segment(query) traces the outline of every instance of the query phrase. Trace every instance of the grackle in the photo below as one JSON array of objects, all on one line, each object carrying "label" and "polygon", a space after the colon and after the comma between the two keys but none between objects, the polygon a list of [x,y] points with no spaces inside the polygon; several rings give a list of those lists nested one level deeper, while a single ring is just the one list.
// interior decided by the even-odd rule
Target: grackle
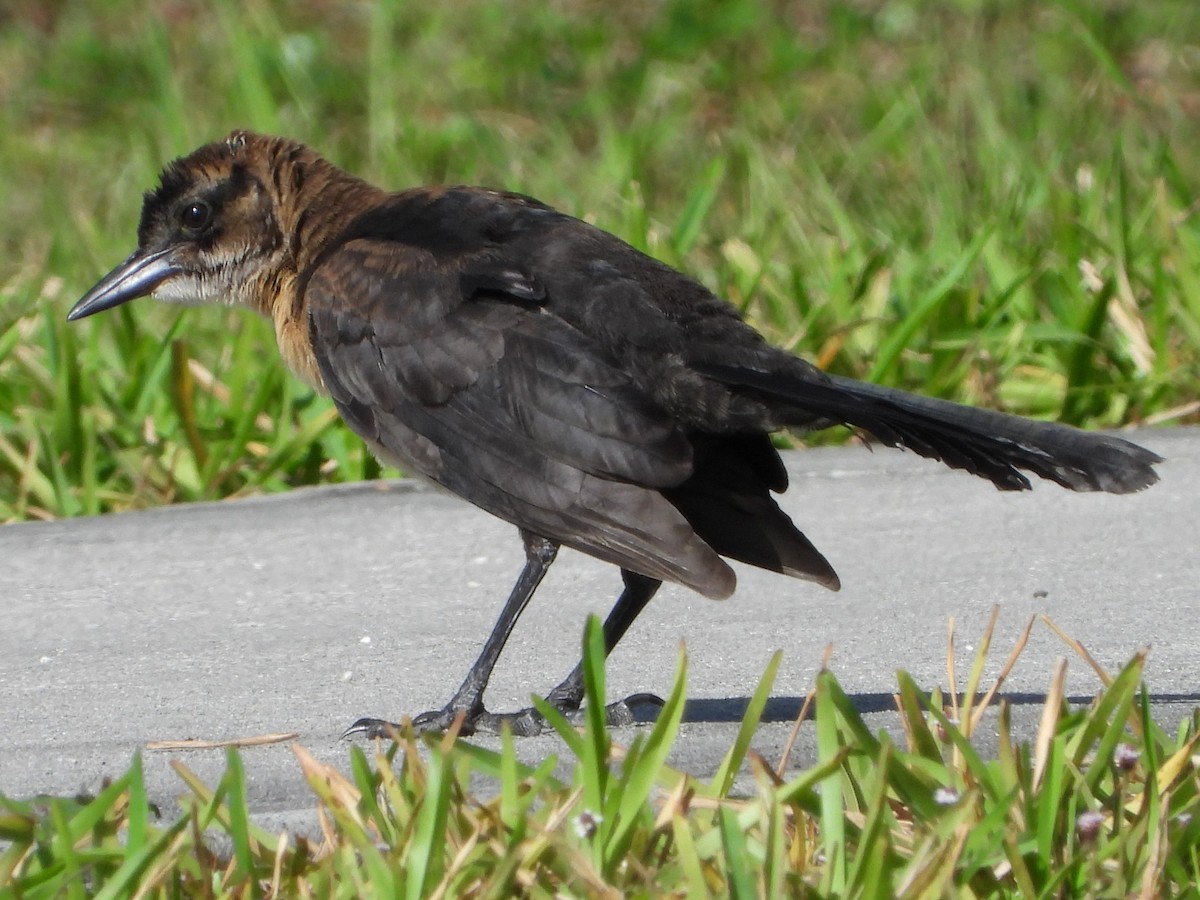
[{"label": "grackle", "polygon": [[[524,195],[474,187],[427,187],[388,193],[336,168],[300,142],[238,131],[169,165],[144,201],[136,251],[81,298],[68,315],[73,321],[147,294],[175,304],[214,302],[247,306],[272,320],[282,356],[299,378],[331,396],[342,417],[380,459],[421,475],[520,529],[527,561],[478,660],[448,705],[415,718],[419,729],[446,729],[461,713],[464,733],[510,725],[517,734],[537,733],[544,723],[533,709],[498,715],[484,710],[483,695],[490,673],[517,619],[563,544],[620,567],[624,586],[603,630],[610,651],[665,580],[717,599],[731,595],[736,583],[727,558],[838,589],[834,569],[775,503],[788,478],[769,435],[782,429],[818,429],[847,423],[879,439],[989,480],[1000,490],[1029,489],[1026,471],[1076,491],[1134,492],[1156,483],[1155,454],[1124,440],[829,375],[768,343],[727,303],[686,276],[613,236]],[[546,697],[563,711],[577,710],[583,697],[580,667]],[[364,717],[346,732],[385,735],[388,722]],[[628,721],[630,702],[609,708],[611,721]]]}]

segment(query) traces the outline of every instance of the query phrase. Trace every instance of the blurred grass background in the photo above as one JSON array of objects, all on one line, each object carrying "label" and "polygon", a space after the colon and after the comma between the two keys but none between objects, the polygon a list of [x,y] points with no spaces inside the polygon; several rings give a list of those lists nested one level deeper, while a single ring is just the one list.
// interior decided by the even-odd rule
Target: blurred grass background
[{"label": "blurred grass background", "polygon": [[232,310],[173,310],[144,301],[69,328],[63,318],[76,297],[133,249],[141,197],[165,162],[240,126],[299,137],[354,173],[395,188],[430,182],[479,183],[522,191],[596,223],[698,278],[736,304],[774,340],[836,371],[945,397],[1093,427],[1200,421],[1200,23],[1194,0],[1039,2],[988,0],[721,0],[458,0],[454,3],[113,0],[107,4],[5,0],[0,18],[0,520],[74,515],[376,476],[380,470],[327,404],[285,374],[266,324]]}]

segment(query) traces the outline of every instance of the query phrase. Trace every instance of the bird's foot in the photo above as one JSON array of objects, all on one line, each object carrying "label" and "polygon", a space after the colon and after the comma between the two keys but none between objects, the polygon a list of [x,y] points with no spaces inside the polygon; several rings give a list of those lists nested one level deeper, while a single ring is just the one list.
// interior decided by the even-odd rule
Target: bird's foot
[{"label": "bird's foot", "polygon": [[[535,736],[546,731],[546,720],[536,708],[530,707],[518,711],[507,713],[492,713],[482,708],[473,714],[466,713],[458,732],[461,737],[478,733],[500,734],[506,726],[515,735],[523,737]],[[664,703],[663,699],[651,693],[638,693],[608,705],[605,709],[605,723],[611,727],[627,726],[638,722],[643,711],[660,709]],[[447,732],[463,710],[448,708],[422,713],[411,720],[415,732]],[[342,734],[343,739],[359,734],[371,739],[389,737],[393,732],[402,733],[404,727],[385,720],[367,717],[358,719]],[[577,704],[563,703],[555,706],[572,724],[583,724],[586,714]]]},{"label": "bird's foot", "polygon": [[[500,734],[506,726],[515,735],[523,737],[535,736],[548,730],[546,720],[536,707],[529,707],[515,712],[505,713],[494,713],[484,710],[477,715],[472,723],[475,730],[482,733]],[[635,724],[643,719],[639,718],[639,713],[652,708],[655,713],[665,704],[662,698],[650,693],[638,693],[605,706],[605,724],[610,727],[620,727]],[[586,712],[576,703],[566,701],[551,704],[572,724],[581,725],[586,721]]]}]

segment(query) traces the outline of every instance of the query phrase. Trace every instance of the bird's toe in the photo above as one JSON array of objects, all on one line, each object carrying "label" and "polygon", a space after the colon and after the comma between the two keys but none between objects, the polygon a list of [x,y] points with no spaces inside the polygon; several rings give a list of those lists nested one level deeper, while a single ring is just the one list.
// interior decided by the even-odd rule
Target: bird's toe
[{"label": "bird's toe", "polygon": [[341,736],[343,740],[350,738],[356,735],[362,735],[368,739],[383,738],[388,737],[390,732],[399,732],[402,726],[385,720],[371,717],[362,717],[355,721],[350,727],[345,730]]},{"label": "bird's toe", "polygon": [[460,715],[463,717],[457,733],[461,736],[468,736],[477,732],[476,721],[482,715],[482,711],[474,713],[468,710],[448,706],[442,709],[425,712],[413,718],[413,726],[415,731],[419,733],[443,733],[450,730]]},{"label": "bird's toe", "polygon": [[[666,701],[654,693],[637,693],[607,705],[605,709],[605,724],[610,727],[623,727],[653,720]],[[575,724],[582,724],[586,718],[586,713],[581,707],[563,711],[568,720]]]},{"label": "bird's toe", "polygon": [[476,718],[475,725],[479,731],[495,734],[500,734],[507,725],[512,734],[523,737],[538,736],[545,728],[545,720],[535,708],[527,708],[511,713],[493,713],[485,711]]},{"label": "bird's toe", "polygon": [[[531,707],[508,713],[493,713],[483,709],[474,712],[448,707],[425,712],[412,719],[412,729],[418,733],[436,733],[450,731],[461,714],[462,720],[457,732],[460,737],[479,733],[501,734],[506,728],[516,736],[529,737],[541,734],[546,730],[546,720],[538,710]],[[608,705],[605,709],[605,722],[608,727],[622,727],[652,720],[664,704],[663,698],[651,693],[637,693]],[[357,720],[342,734],[343,740],[360,734],[369,739],[388,738],[404,731],[404,726],[382,719],[365,717]],[[553,704],[572,724],[584,724],[586,713],[574,703]]]},{"label": "bird's toe", "polygon": [[648,721],[653,721],[665,703],[664,699],[653,693],[644,692],[631,695],[623,699],[610,704],[606,708],[606,722],[611,727],[626,726]]}]

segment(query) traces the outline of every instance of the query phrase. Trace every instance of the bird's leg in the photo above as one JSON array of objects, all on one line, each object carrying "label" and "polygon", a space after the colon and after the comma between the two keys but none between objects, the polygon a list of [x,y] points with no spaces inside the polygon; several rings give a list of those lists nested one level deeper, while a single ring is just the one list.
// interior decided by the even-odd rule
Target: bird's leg
[{"label": "bird's leg", "polygon": [[[626,570],[621,570],[625,587],[604,623],[605,653],[607,657],[661,585],[661,581]],[[540,733],[544,725],[544,718],[531,707],[514,713],[496,714],[484,711],[476,718],[475,725],[478,730],[498,732],[505,723],[517,734],[527,736]],[[582,660],[567,677],[545,697],[549,704],[564,713],[569,714],[578,711],[584,697]],[[609,725],[626,725],[635,721],[634,707],[644,705],[662,706],[663,701],[654,694],[639,693],[613,703],[605,709]]]},{"label": "bird's leg", "polygon": [[[460,711],[466,714],[460,734],[468,735],[476,731],[476,721],[484,713],[482,697],[497,660],[516,622],[555,559],[560,544],[522,530],[526,562],[521,574],[513,588],[478,658],[468,673],[463,683],[448,704],[440,710],[425,712],[413,719],[414,726],[420,731],[436,731],[448,729]],[[375,718],[360,718],[345,731],[343,737],[361,733],[369,737],[385,737],[391,723]]]}]

